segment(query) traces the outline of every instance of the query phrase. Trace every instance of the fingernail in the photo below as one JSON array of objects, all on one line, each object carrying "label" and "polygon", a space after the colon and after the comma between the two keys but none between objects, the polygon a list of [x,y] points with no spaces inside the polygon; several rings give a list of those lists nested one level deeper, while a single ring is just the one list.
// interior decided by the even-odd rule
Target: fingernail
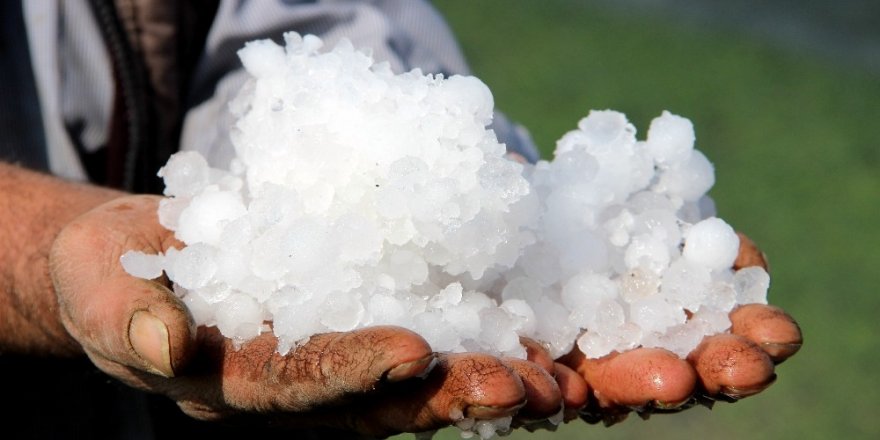
[{"label": "fingernail", "polygon": [[385,375],[386,381],[393,383],[415,377],[425,378],[437,363],[436,355],[434,353],[414,361],[401,364],[389,370]]},{"label": "fingernail", "polygon": [[663,411],[674,411],[682,409],[690,402],[694,399],[689,398],[684,400],[676,402],[666,402],[656,401],[652,402],[653,408]]},{"label": "fingernail", "polygon": [[802,345],[801,343],[774,343],[766,342],[761,344],[762,349],[770,356],[772,361],[776,364],[782,363],[785,360],[799,351]]},{"label": "fingernail", "polygon": [[171,364],[170,353],[169,333],[165,323],[147,311],[142,310],[134,313],[129,326],[129,339],[133,349],[144,363],[148,370],[152,373],[166,377],[174,377],[174,372]]},{"label": "fingernail", "polygon": [[465,417],[479,419],[484,419],[486,420],[515,415],[527,402],[523,401],[522,403],[509,407],[501,407],[478,405],[472,405],[467,407],[464,412]]},{"label": "fingernail", "polygon": [[736,400],[743,398],[762,392],[776,381],[777,375],[773,373],[767,380],[761,383],[750,386],[746,386],[736,387],[732,386],[722,387],[721,393]]}]

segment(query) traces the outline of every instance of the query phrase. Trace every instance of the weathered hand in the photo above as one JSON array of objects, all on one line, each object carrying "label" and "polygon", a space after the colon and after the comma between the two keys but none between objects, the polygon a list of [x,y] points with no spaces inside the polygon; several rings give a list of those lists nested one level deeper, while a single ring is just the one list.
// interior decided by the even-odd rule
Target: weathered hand
[{"label": "weathered hand", "polygon": [[[774,366],[797,352],[802,343],[802,335],[796,322],[781,309],[769,305],[751,304],[735,308],[730,315],[732,324],[731,333],[707,337],[685,360],[664,349],[640,348],[618,354],[612,354],[599,359],[588,359],[576,348],[559,361],[577,371],[586,381],[590,389],[590,402],[581,412],[581,417],[589,423],[603,422],[608,425],[621,421],[634,410],[644,417],[657,412],[678,412],[699,403],[710,406],[716,400],[734,401],[761,392],[775,380]],[[766,259],[754,243],[743,234],[739,234],[741,239],[740,253],[734,265],[735,269],[757,265],[767,268]]]},{"label": "weathered hand", "polygon": [[92,210],[69,224],[57,239],[51,253],[51,268],[64,326],[98,367],[132,386],[170,396],[187,413],[199,419],[251,420],[295,427],[325,426],[342,427],[372,435],[422,431],[446,426],[463,417],[490,418],[515,415],[515,426],[540,426],[540,421],[558,412],[563,401],[569,418],[587,401],[587,381],[592,399],[580,413],[589,421],[615,422],[634,408],[642,413],[680,410],[699,400],[740,398],[760,391],[773,380],[773,364],[796,352],[801,336],[795,322],[771,306],[745,306],[731,314],[734,335],[710,337],[685,361],[663,350],[639,349],[591,361],[576,351],[555,363],[537,343],[525,341],[530,361],[497,358],[479,354],[435,355],[421,337],[401,328],[377,327],[350,332],[319,335],[286,357],[275,353],[275,339],[266,334],[237,350],[213,329],[195,329],[185,308],[161,282],[135,279],[122,271],[117,258],[130,248],[156,253],[181,244],[155,220],[157,197],[136,196],[117,199]]},{"label": "weathered hand", "polygon": [[378,436],[435,429],[446,426],[463,417],[488,419],[517,414],[518,425],[547,417],[559,412],[563,399],[571,406],[580,407],[586,399],[586,385],[574,371],[552,362],[546,352],[528,342],[531,361],[497,358],[481,354],[436,355],[420,336],[398,327],[375,327],[349,332],[317,335],[286,356],[277,355],[275,338],[266,333],[237,350],[213,328],[195,328],[190,314],[162,280],[145,281],[126,274],[119,263],[120,254],[133,249],[155,254],[180,245],[169,231],[158,225],[156,196],[131,196],[118,198],[89,211],[66,226],[55,241],[50,254],[50,269],[64,326],[98,368],[132,386],[166,395],[175,400],[185,413],[202,420],[260,421],[295,427],[330,426]]}]

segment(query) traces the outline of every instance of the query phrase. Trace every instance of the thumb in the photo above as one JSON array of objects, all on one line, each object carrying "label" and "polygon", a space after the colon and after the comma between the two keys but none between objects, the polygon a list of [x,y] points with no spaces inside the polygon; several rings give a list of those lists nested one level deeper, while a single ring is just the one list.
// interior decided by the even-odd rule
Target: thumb
[{"label": "thumb", "polygon": [[113,363],[169,377],[184,367],[194,351],[196,333],[192,318],[178,298],[161,282],[135,278],[124,271],[119,261],[120,255],[132,249],[152,253],[164,251],[176,242],[171,232],[160,226],[157,216],[158,196],[130,196],[113,200],[86,213],[66,226],[55,240],[50,253],[50,272],[58,298],[60,318],[65,327],[97,365],[106,371]]}]

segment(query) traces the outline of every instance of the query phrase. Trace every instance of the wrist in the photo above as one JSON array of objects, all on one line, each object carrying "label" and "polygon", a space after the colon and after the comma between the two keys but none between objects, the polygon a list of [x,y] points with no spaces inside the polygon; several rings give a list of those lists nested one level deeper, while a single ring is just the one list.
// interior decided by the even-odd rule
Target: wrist
[{"label": "wrist", "polygon": [[122,193],[88,185],[69,182],[0,162],[0,352],[45,355],[72,355],[81,352],[79,346],[68,334],[61,323],[58,303],[49,273],[48,254],[54,240],[63,227],[75,218],[102,203],[122,195]]}]

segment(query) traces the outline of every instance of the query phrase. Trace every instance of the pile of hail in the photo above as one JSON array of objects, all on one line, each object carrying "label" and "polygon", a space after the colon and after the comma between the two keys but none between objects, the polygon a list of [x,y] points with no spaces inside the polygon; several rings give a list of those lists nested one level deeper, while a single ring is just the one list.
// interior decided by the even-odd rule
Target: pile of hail
[{"label": "pile of hail", "polygon": [[731,325],[726,315],[738,304],[764,302],[770,278],[762,268],[732,269],[740,241],[731,227],[715,216],[713,202],[705,195],[714,182],[712,164],[695,148],[691,121],[665,112],[651,123],[645,141],[637,141],[635,129],[620,112],[593,111],[559,141],[552,161],[524,165],[506,158],[505,147],[488,127],[493,113],[493,97],[485,85],[474,77],[426,75],[417,69],[400,75],[345,42],[325,52],[318,37],[288,33],[285,48],[270,41],[251,42],[239,54],[252,78],[230,106],[237,119],[231,136],[236,155],[226,169],[211,168],[198,152],[178,152],[159,172],[166,186],[158,220],[187,246],[156,256],[131,251],[122,257],[123,267],[134,276],[151,279],[165,272],[198,324],[215,327],[239,344],[270,330],[278,337],[278,352],[286,353],[315,334],[382,324],[402,326],[420,333],[436,351],[477,351],[525,358],[520,335],[546,343],[554,357],[567,353],[576,343],[589,358],[637,347],[664,347],[684,357],[706,335],[723,332]]}]

